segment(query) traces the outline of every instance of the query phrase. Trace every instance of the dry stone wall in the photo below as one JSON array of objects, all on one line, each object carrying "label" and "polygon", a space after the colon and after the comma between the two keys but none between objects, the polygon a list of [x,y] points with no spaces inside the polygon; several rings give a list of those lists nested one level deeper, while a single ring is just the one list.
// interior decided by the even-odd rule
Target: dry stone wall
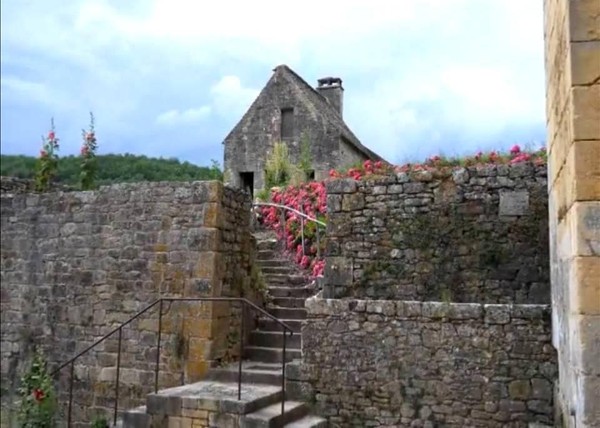
[{"label": "dry stone wall", "polygon": [[328,418],[331,427],[462,427],[469,426],[502,427],[526,427],[533,422],[551,425],[553,416],[553,381],[557,372],[556,355],[551,343],[550,307],[546,305],[509,305],[340,299],[332,300],[312,298],[307,301],[308,318],[302,330],[303,363],[288,367],[288,391],[293,395],[312,400],[316,413]]},{"label": "dry stone wall", "polygon": [[[51,368],[64,362],[160,297],[243,296],[261,302],[253,278],[254,240],[250,231],[250,200],[246,195],[216,182],[144,183],[107,186],[92,192],[2,193],[1,293],[2,301],[1,367],[3,410],[13,396],[19,376],[35,345],[45,350]],[[159,386],[166,387],[198,379],[212,365],[238,357],[240,338],[231,332],[237,331],[239,307],[232,303],[164,303],[162,328]],[[119,409],[134,407],[154,386],[158,318],[156,307],[122,330]],[[114,335],[75,363],[75,420],[89,422],[96,413],[113,409],[118,337]],[[60,375],[60,392],[63,398],[67,390],[68,369]]]},{"label": "dry stone wall", "polygon": [[325,297],[338,298],[350,297],[375,299],[424,300],[497,303],[550,303],[546,165],[521,164],[462,168],[449,173],[422,171],[362,181],[345,179],[327,182],[328,203]]}]

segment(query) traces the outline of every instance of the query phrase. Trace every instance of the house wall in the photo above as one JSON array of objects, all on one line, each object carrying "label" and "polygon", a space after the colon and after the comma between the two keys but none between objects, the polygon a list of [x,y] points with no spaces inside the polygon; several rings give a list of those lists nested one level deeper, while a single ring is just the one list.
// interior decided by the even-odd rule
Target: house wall
[{"label": "house wall", "polygon": [[600,5],[598,0],[545,0],[545,34],[547,114],[547,137],[549,153],[549,201],[551,272],[553,312],[553,342],[559,353],[559,378],[557,397],[560,422],[566,427],[600,427]]},{"label": "house wall", "polygon": [[[243,296],[258,300],[260,295],[253,290],[254,240],[250,231],[250,199],[239,191],[227,188],[218,182],[146,183],[113,185],[86,192],[14,193],[24,186],[14,186],[1,196],[1,366],[3,418],[8,416],[18,382],[35,345],[43,348],[51,370],[66,361],[160,297]],[[215,363],[236,359],[239,352],[239,307],[225,303],[171,303],[164,306],[159,387],[167,387],[198,379]],[[157,308],[123,329],[119,409],[135,408],[153,388],[158,324]],[[97,412],[111,412],[113,404],[118,342],[116,334],[75,363],[74,421],[88,423]],[[64,369],[59,377],[58,392],[64,403],[68,391],[69,369]]]},{"label": "house wall", "polygon": [[320,97],[315,93],[310,93],[301,89],[281,72],[277,71],[237,126],[224,142],[224,165],[226,182],[236,187],[240,187],[239,172],[254,171],[254,190],[261,190],[264,186],[264,176],[265,162],[275,142],[283,141],[280,133],[281,125],[281,109],[294,107],[294,138],[283,140],[288,146],[292,162],[298,162],[302,143],[305,139],[310,145],[312,164],[317,178],[324,178],[331,169],[345,164],[347,158],[353,161],[360,156],[348,148],[341,157],[340,148],[340,129],[329,121],[326,116],[315,110],[311,97]]}]

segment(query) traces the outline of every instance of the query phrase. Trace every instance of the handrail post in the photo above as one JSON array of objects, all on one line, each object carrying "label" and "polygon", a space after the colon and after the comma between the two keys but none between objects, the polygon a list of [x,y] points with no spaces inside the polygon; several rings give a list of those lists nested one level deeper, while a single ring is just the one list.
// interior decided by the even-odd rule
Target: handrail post
[{"label": "handrail post", "polygon": [[317,258],[321,259],[320,258],[320,231],[319,224],[316,224],[316,233],[317,251]]},{"label": "handrail post", "polygon": [[285,326],[282,326],[283,339],[282,366],[282,395],[281,410],[281,414],[283,415],[285,411],[285,377],[286,355],[286,330]]},{"label": "handrail post", "polygon": [[[305,239],[304,228],[305,224],[304,217],[301,216],[300,221],[301,219],[301,239],[302,251],[303,257],[305,254]],[[303,213],[303,209],[301,212]]]},{"label": "handrail post", "polygon": [[245,330],[244,332],[245,314],[245,305],[243,301],[241,301],[241,310],[242,308],[241,314],[240,337],[240,350],[238,370],[238,401],[241,401],[241,395],[242,373],[242,363],[244,352],[244,338]]},{"label": "handrail post", "polygon": [[160,357],[161,343],[162,318],[163,306],[163,299],[160,299],[159,306],[158,328],[157,337],[156,363],[155,372],[155,393],[158,392],[159,372]]},{"label": "handrail post", "polygon": [[120,366],[121,354],[122,332],[122,326],[120,329],[119,327],[118,342],[117,364],[116,371],[116,377],[115,396],[114,411],[113,422],[115,426],[117,423],[118,404],[119,396],[119,384]]},{"label": "handrail post", "polygon": [[68,408],[67,423],[67,427],[71,427],[72,404],[73,393],[74,371],[74,363],[75,359],[71,363],[70,372],[70,376],[69,397]]}]

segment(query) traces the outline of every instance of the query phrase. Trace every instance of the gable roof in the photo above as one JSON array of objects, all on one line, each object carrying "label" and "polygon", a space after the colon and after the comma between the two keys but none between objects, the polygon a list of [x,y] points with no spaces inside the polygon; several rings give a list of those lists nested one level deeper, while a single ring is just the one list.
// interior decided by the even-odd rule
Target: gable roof
[{"label": "gable roof", "polygon": [[[372,160],[383,160],[383,158],[371,150],[364,146],[346,124],[339,113],[327,100],[327,99],[295,72],[286,65],[280,65],[273,69],[274,73],[270,80],[266,84],[265,89],[276,79],[282,78],[288,81],[304,94],[306,100],[310,102],[323,118],[333,126],[340,130],[341,138],[348,144],[368,158]],[[244,121],[245,117],[253,107],[251,105],[238,124],[237,124],[228,135],[225,140],[229,138]],[[262,95],[258,95],[257,100]]]}]

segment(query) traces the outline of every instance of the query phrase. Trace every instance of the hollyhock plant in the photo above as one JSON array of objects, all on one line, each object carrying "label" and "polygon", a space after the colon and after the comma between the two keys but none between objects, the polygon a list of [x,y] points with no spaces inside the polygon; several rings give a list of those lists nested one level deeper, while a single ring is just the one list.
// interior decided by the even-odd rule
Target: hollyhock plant
[{"label": "hollyhock plant", "polygon": [[51,127],[46,137],[42,136],[42,148],[36,163],[35,180],[35,186],[37,191],[46,191],[57,175],[58,165],[58,158],[57,154],[59,147],[59,140],[56,136],[55,128],[53,119],[51,119]]},{"label": "hollyhock plant", "polygon": [[81,164],[80,182],[82,190],[92,190],[95,186],[95,180],[97,172],[97,160],[96,156],[97,142],[94,126],[94,118],[93,113],[90,113],[90,123],[88,131],[82,130],[82,135],[83,143],[80,150]]},{"label": "hollyhock plant", "polygon": [[55,418],[57,407],[57,402],[53,387],[53,381],[47,369],[47,364],[43,356],[40,352],[36,352],[28,370],[21,379],[19,390],[20,399],[18,413],[19,426],[29,428],[52,428],[56,426],[56,422]]}]

